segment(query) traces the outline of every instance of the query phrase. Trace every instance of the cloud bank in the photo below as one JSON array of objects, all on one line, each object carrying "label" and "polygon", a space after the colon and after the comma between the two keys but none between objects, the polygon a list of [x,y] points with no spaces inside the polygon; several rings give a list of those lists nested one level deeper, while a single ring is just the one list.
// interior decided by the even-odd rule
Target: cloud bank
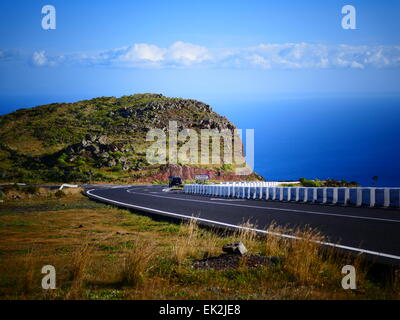
[{"label": "cloud bank", "polygon": [[9,61],[18,59],[20,55],[18,50],[1,50],[0,48],[0,61]]},{"label": "cloud bank", "polygon": [[240,48],[209,48],[189,43],[179,41],[166,48],[162,48],[152,44],[134,44],[129,46],[92,53],[83,53],[59,55],[50,55],[43,51],[34,52],[32,56],[32,64],[38,67],[45,67],[63,65],[102,66],[137,68],[205,68],[274,69],[317,69],[340,68],[362,69],[367,68],[400,68],[400,46],[361,46],[339,45],[327,45],[300,43],[274,44],[260,44],[256,46]]}]

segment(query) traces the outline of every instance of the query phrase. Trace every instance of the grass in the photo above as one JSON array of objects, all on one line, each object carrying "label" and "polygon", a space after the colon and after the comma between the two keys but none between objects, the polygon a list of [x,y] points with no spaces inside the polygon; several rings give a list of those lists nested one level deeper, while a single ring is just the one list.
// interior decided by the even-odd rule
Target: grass
[{"label": "grass", "polygon": [[153,258],[155,254],[155,250],[152,243],[137,239],[136,244],[128,253],[125,257],[122,266],[121,275],[121,283],[135,288],[143,283],[146,275],[146,273],[150,266],[150,263]]},{"label": "grass", "polygon": [[[332,250],[323,250],[315,241],[324,241],[324,236],[310,228],[287,229],[273,224],[268,227],[269,234],[265,238],[261,238],[251,230],[243,230],[232,233],[222,233],[200,228],[194,218],[190,222],[179,225],[159,221],[124,210],[88,200],[78,192],[68,194],[64,197],[57,199],[43,192],[38,195],[20,200],[6,199],[0,208],[0,299],[208,299],[212,300],[225,299],[399,299],[398,283],[392,286],[378,282],[369,277],[367,268],[359,257],[339,256]],[[247,268],[244,262],[235,270],[203,270],[191,268],[194,260],[220,255],[222,244],[242,240],[251,253],[279,257],[277,265],[257,268]],[[347,264],[355,265],[357,272],[357,290],[344,290],[341,286],[341,268]],[[45,265],[53,265],[57,273],[56,290],[42,290],[41,285],[41,268]],[[295,240],[279,237],[279,233],[292,234],[303,239]]]}]

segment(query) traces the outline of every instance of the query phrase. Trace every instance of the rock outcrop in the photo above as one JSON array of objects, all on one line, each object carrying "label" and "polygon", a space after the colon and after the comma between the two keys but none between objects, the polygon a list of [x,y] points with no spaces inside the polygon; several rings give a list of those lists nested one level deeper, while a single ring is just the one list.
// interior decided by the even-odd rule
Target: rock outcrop
[{"label": "rock outcrop", "polygon": [[197,174],[209,174],[212,180],[244,180],[244,176],[234,176],[232,167],[228,171],[226,166],[204,166],[200,167],[180,165],[159,166],[151,165],[146,161],[146,151],[149,146],[145,136],[150,129],[160,129],[167,133],[170,121],[177,121],[178,131],[188,128],[198,132],[202,129],[234,130],[236,126],[226,118],[214,112],[209,105],[192,99],[169,98],[159,94],[138,94],[124,97],[101,97],[74,103],[55,103],[28,109],[20,109],[8,115],[0,116],[0,159],[4,165],[0,169],[0,181],[80,182],[95,181],[107,182],[166,181],[170,175],[177,175],[186,180],[193,180]]}]

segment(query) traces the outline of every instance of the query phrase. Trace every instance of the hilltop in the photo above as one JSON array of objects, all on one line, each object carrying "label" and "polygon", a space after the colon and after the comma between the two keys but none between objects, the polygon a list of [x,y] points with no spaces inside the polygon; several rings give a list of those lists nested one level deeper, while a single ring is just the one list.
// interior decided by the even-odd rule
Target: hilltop
[{"label": "hilltop", "polygon": [[[186,179],[193,179],[194,174],[207,172],[215,179],[230,180],[235,178],[232,165],[214,165],[199,167],[176,165],[150,165],[146,160],[146,150],[150,143],[146,141],[146,134],[150,128],[167,129],[169,121],[177,121],[179,128],[204,129],[232,130],[236,128],[228,119],[214,112],[209,105],[192,99],[171,98],[158,94],[136,94],[118,98],[114,97],[102,97],[71,103],[55,103],[27,109],[20,109],[14,112],[0,117],[0,181],[18,182],[157,182],[165,179],[171,174],[180,174]],[[258,178],[253,173],[249,178]]]}]

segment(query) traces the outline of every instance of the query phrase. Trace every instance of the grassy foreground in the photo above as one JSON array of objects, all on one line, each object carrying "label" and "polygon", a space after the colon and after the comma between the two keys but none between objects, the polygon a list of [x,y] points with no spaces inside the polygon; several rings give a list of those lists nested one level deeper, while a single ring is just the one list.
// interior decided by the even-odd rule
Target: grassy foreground
[{"label": "grassy foreground", "polygon": [[[0,299],[396,299],[400,298],[398,287],[375,283],[366,277],[366,267],[361,265],[359,259],[338,257],[332,252],[321,252],[319,245],[309,240],[320,240],[324,238],[312,229],[291,231],[306,240],[287,240],[272,235],[260,240],[252,231],[224,235],[198,228],[195,222],[179,225],[153,220],[147,217],[89,200],[77,190],[69,190],[63,195],[41,189],[32,195],[22,193],[6,196],[0,206]],[[249,269],[244,263],[234,270],[201,270],[192,267],[194,260],[220,255],[222,244],[242,240],[251,253],[279,257],[282,261],[276,265]],[[341,268],[347,264],[355,265],[357,272],[357,290],[343,290]],[[41,268],[45,265],[53,265],[57,271],[56,290],[43,290],[41,286]],[[272,224],[271,231],[283,231]]]}]

